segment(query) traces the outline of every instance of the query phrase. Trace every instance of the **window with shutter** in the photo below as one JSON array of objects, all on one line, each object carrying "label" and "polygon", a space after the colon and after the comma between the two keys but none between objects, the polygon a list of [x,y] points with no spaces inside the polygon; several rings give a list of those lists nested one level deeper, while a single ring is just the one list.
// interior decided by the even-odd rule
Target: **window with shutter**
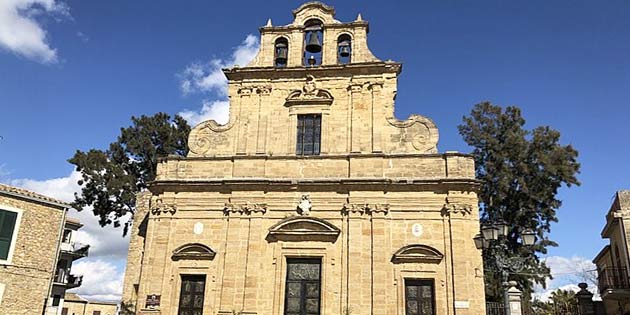
[{"label": "window with shutter", "polygon": [[4,210],[0,210],[0,260],[7,260],[10,252],[14,231],[18,213],[16,212]]}]

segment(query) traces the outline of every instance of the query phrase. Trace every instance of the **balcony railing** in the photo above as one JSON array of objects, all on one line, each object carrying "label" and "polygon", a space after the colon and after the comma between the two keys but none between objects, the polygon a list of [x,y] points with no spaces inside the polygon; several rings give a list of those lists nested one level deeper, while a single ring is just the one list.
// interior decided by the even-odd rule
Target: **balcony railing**
[{"label": "balcony railing", "polygon": [[73,288],[81,286],[83,276],[81,275],[74,275],[70,274],[67,270],[63,269],[58,269],[56,275],[55,273],[54,282],[56,283],[65,285],[68,288]]},{"label": "balcony railing", "polygon": [[61,245],[61,252],[65,252],[77,257],[76,259],[88,256],[89,246],[91,245],[74,242],[62,242]]},{"label": "balcony railing", "polygon": [[605,292],[609,290],[624,289],[630,289],[630,279],[628,275],[627,269],[624,267],[620,268],[616,267],[608,267],[599,270],[598,282],[598,286],[601,293]]}]

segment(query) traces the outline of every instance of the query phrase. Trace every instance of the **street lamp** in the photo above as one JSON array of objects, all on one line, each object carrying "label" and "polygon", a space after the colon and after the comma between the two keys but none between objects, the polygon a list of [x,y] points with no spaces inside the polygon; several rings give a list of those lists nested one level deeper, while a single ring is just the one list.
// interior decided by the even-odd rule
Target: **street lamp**
[{"label": "street lamp", "polygon": [[[495,262],[491,266],[496,268],[501,275],[502,284],[505,286],[504,290],[507,290],[508,277],[510,273],[517,273],[522,272],[527,269],[526,257],[518,256],[512,256],[508,257],[504,254],[510,252],[507,244],[503,240],[509,236],[511,230],[505,221],[501,220],[492,223],[481,225],[481,233],[476,235],[473,239],[477,249],[488,249],[492,246],[502,252],[495,252],[491,255],[487,255]],[[520,232],[520,237],[522,245],[527,246],[531,246],[535,244],[536,240],[536,233],[530,229],[526,229]],[[504,300],[506,309],[509,309],[508,300],[505,295]],[[515,231],[517,235],[518,237],[518,231]],[[507,291],[503,293],[508,294]]]}]

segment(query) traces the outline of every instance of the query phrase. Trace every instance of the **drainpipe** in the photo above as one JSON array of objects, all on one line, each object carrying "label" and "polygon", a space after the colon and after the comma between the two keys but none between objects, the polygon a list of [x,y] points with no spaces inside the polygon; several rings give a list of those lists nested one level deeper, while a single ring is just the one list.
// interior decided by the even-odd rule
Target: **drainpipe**
[{"label": "drainpipe", "polygon": [[60,224],[59,231],[57,239],[56,253],[55,258],[53,262],[51,276],[50,278],[48,292],[44,302],[43,315],[45,315],[48,307],[48,302],[51,296],[52,292],[54,278],[55,274],[55,270],[60,254],[60,246],[66,219],[67,211],[70,209],[66,207],[63,210],[62,219]]}]

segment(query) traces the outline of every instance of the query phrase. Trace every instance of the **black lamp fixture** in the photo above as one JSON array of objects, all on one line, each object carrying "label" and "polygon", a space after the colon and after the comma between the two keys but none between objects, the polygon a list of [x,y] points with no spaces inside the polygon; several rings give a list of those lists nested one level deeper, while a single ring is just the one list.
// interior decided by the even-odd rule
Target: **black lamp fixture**
[{"label": "black lamp fixture", "polygon": [[[495,241],[501,238],[507,237],[510,232],[510,228],[505,221],[501,220],[488,224],[483,224],[481,228],[481,233],[476,235],[473,239],[475,243],[476,249],[487,249],[490,245],[491,241]],[[524,246],[531,246],[535,244],[536,240],[536,233],[530,229],[526,229],[520,233],[520,237],[521,241]]]}]

